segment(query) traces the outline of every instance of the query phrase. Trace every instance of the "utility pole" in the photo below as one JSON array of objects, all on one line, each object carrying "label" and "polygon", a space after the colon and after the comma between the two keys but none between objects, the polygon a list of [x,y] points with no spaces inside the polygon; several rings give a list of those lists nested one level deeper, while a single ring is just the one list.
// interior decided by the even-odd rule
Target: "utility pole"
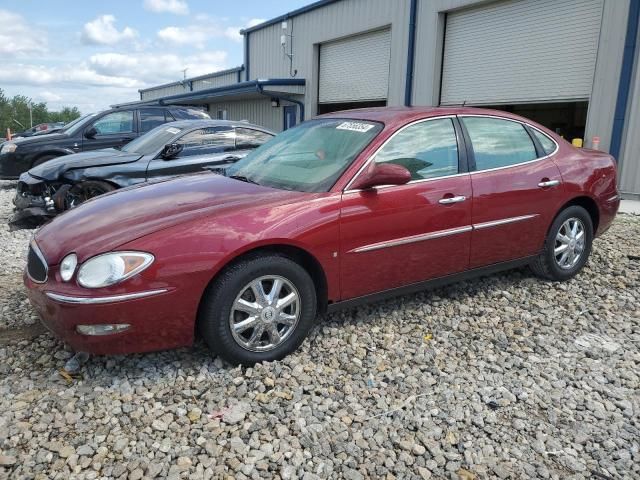
[{"label": "utility pole", "polygon": [[188,69],[189,68],[183,68],[185,69],[181,70],[183,73],[183,80],[186,80],[186,73]]},{"label": "utility pole", "polygon": [[30,128],[33,128],[33,124],[32,107],[32,99],[29,99],[27,104],[28,104],[30,116]]}]

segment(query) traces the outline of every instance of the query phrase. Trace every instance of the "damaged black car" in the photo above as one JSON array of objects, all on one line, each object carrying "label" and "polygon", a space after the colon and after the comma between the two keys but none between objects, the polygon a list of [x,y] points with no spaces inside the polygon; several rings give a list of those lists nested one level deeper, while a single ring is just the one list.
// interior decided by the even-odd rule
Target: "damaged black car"
[{"label": "damaged black car", "polygon": [[261,127],[241,121],[237,122],[220,120],[185,120],[163,124],[119,149],[112,148],[69,155],[50,160],[34,167],[20,176],[14,201],[15,211],[9,223],[14,228],[32,228],[42,224],[62,212],[72,208],[91,198],[118,189],[153,180],[157,180],[205,170],[220,170],[242,158],[253,149],[271,139],[275,134]]}]

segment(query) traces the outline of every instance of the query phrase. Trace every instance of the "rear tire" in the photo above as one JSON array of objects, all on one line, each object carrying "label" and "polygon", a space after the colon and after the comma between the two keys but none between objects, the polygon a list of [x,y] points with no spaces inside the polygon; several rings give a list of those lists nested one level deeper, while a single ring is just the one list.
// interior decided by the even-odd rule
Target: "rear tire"
[{"label": "rear tire", "polygon": [[531,265],[532,272],[543,278],[554,281],[566,281],[572,278],[580,272],[586,263],[591,252],[593,237],[593,222],[588,212],[582,207],[574,205],[567,208],[558,214],[549,231],[542,252]]},{"label": "rear tire", "polygon": [[314,322],[317,302],[314,282],[306,270],[288,257],[276,254],[250,256],[224,271],[206,290],[198,315],[198,326],[201,334],[210,349],[232,364],[252,365],[259,362],[279,360],[297,349],[306,337]]}]

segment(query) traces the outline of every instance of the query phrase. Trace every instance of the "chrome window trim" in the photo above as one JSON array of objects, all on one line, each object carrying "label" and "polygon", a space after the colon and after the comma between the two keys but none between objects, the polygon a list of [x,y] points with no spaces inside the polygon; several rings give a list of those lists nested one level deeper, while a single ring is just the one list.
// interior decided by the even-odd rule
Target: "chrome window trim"
[{"label": "chrome window trim", "polygon": [[[355,180],[361,173],[373,160],[378,153],[382,149],[397,135],[407,128],[408,128],[417,124],[439,119],[456,118],[456,114],[443,115],[418,119],[411,122],[403,126],[397,130],[375,150],[353,176],[343,190],[343,193],[349,193],[363,191],[360,189],[349,189]],[[469,172],[460,173],[447,176],[440,177],[436,177],[429,179],[424,179],[407,182],[407,185],[425,181],[451,177],[466,174]],[[384,188],[397,186],[399,185],[384,185]],[[459,157],[459,147],[458,150],[458,159]],[[455,131],[455,125],[454,127],[454,133]]]},{"label": "chrome window trim", "polygon": [[[527,161],[505,166],[481,170],[474,170],[469,172],[470,175],[516,167],[543,160],[555,155],[559,150],[559,144],[552,138],[538,128],[526,122],[496,115],[484,114],[459,114],[458,117],[461,121],[465,117],[479,117],[490,118],[514,122],[524,126],[525,125],[537,131],[547,137],[555,144],[555,148],[552,153]],[[531,140],[535,150],[535,144],[532,138]],[[473,151],[473,145],[471,141],[471,148]],[[466,129],[466,126],[462,126]]]},{"label": "chrome window trim", "polygon": [[27,265],[26,272],[29,279],[35,283],[41,284],[46,283],[48,279],[48,275],[49,267],[47,262],[44,256],[39,248],[34,238],[30,243],[30,247],[33,249],[37,256],[43,264],[45,269],[45,276],[44,280],[40,281],[35,279],[30,275],[29,271],[28,264]]},{"label": "chrome window trim", "polygon": [[382,249],[434,239],[445,237],[466,232],[485,229],[528,220],[539,216],[538,213],[512,217],[470,225],[437,231],[424,234],[419,234],[371,244],[358,247],[348,251],[347,253],[360,253]]},{"label": "chrome window trim", "polygon": [[397,246],[401,245],[414,243],[453,235],[463,233],[469,232],[474,228],[470,225],[459,227],[422,234],[415,235],[367,245],[350,250],[348,253],[359,253]]},{"label": "chrome window trim", "polygon": [[124,301],[152,296],[167,292],[169,289],[158,289],[148,291],[117,295],[100,297],[81,297],[71,296],[50,292],[45,292],[45,295],[53,300],[61,303],[78,304],[100,304]]},{"label": "chrome window trim", "polygon": [[[451,178],[463,176],[468,176],[470,172],[461,173],[443,176],[417,180],[411,181],[401,185],[382,185],[371,188],[371,190],[379,190],[386,189],[394,187],[402,187],[406,185],[411,185],[416,184],[438,180]],[[356,193],[364,191],[361,189],[352,189],[343,191],[343,195],[344,194]]]},{"label": "chrome window trim", "polygon": [[510,217],[498,220],[491,221],[478,223],[473,225],[474,230],[479,230],[507,224],[514,223],[522,221],[531,219],[538,216],[540,214],[530,214],[514,217]]}]

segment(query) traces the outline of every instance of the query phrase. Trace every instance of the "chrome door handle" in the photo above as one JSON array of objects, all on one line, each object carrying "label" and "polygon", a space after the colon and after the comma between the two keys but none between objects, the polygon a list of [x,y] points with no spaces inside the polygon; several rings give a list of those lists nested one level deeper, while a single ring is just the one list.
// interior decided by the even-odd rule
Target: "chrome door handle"
[{"label": "chrome door handle", "polygon": [[547,181],[542,181],[538,183],[538,187],[543,188],[551,187],[556,186],[560,184],[560,181],[558,180],[551,180]]},{"label": "chrome door handle", "polygon": [[439,200],[439,203],[444,205],[462,202],[466,200],[466,196],[455,196],[453,197],[449,197],[443,198]]}]

